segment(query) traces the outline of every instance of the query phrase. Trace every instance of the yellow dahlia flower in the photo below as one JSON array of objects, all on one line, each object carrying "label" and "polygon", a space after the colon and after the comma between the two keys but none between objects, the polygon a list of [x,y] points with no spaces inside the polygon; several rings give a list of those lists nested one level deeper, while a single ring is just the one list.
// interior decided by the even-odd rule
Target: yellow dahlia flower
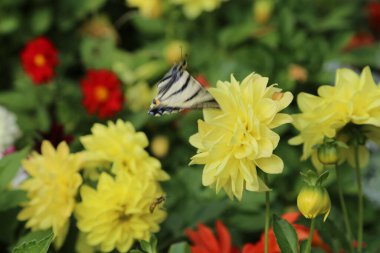
[{"label": "yellow dahlia flower", "polygon": [[217,8],[221,5],[222,0],[171,0],[172,3],[177,4],[183,5],[183,10],[186,16],[190,19],[194,19],[198,17],[203,11],[211,12]]},{"label": "yellow dahlia flower", "polygon": [[27,192],[28,201],[22,204],[22,209],[17,218],[22,221],[26,221],[26,227],[36,230],[52,229],[56,237],[55,242],[56,247],[60,247],[65,239],[69,223],[69,218],[74,210],[76,193],[83,180],[79,174],[80,164],[80,156],[75,154],[70,154],[69,148],[65,142],[60,143],[56,150],[49,141],[43,141],[41,148],[41,154],[33,153],[31,157],[23,161],[22,164],[25,170],[31,177],[21,184],[20,188]]},{"label": "yellow dahlia flower", "polygon": [[149,156],[145,149],[148,145],[148,140],[144,132],[136,132],[133,126],[130,122],[124,122],[118,119],[116,123],[108,122],[108,126],[96,123],[91,129],[93,135],[88,135],[80,138],[81,143],[84,145],[87,164],[91,164],[91,168],[97,163],[105,165],[104,162],[112,163],[112,172],[117,174],[122,173],[126,173],[130,175],[139,175],[151,180],[166,180],[170,178],[167,173],[161,169],[161,165],[159,161],[153,157]]},{"label": "yellow dahlia flower", "polygon": [[[335,86],[321,86],[318,90],[318,96],[305,93],[299,94],[297,100],[301,113],[293,115],[293,125],[300,131],[299,135],[291,139],[289,142],[294,145],[303,144],[303,154],[302,159],[306,159],[311,155],[314,164],[319,167],[316,157],[316,153],[313,147],[318,144],[321,144],[325,136],[329,138],[335,138],[343,142],[348,143],[353,136],[352,132],[347,132],[354,126],[361,126],[361,132],[368,138],[380,143],[380,139],[375,137],[380,135],[380,87],[375,84],[369,67],[365,67],[360,75],[349,69],[337,69]],[[348,149],[341,149],[342,155],[341,162],[347,159],[352,164],[354,148],[351,144]],[[361,167],[365,166],[368,160],[368,152],[364,145],[359,147]]]},{"label": "yellow dahlia flower", "polygon": [[140,12],[144,17],[151,18],[157,18],[161,16],[162,12],[162,4],[161,0],[127,0],[128,7],[129,6],[138,8]]},{"label": "yellow dahlia flower", "polygon": [[76,209],[77,225],[80,231],[86,233],[86,239],[88,244],[94,246],[98,246],[101,251],[105,252],[109,252],[116,249],[121,252],[127,252],[133,244],[135,240],[143,240],[148,241],[151,233],[159,231],[159,224],[166,218],[166,212],[160,208],[156,208],[153,212],[150,212],[150,207],[156,197],[164,195],[157,184],[153,184],[149,181],[145,180],[136,179],[136,177],[129,177],[124,174],[118,175],[115,179],[106,173],[102,173],[98,183],[97,190],[85,185],[80,190],[82,202],[78,204]]},{"label": "yellow dahlia flower", "polygon": [[267,87],[268,79],[257,74],[252,73],[240,83],[232,76],[230,82],[219,81],[216,88],[209,89],[209,91],[219,104],[221,110],[204,109],[204,120],[198,120],[198,133],[190,137],[190,143],[199,150],[192,158],[191,164],[205,164],[202,180],[203,185],[215,188],[217,193],[222,187],[231,198],[236,197],[241,200],[244,188],[250,191],[265,191],[269,190],[257,173],[257,167],[267,174],[274,174],[281,173],[283,169],[283,163],[280,157],[273,154],[273,150],[277,147],[280,137],[272,129],[291,121],[291,117],[283,113],[277,113],[289,105],[293,97],[290,92],[280,93],[282,91],[274,85]]}]

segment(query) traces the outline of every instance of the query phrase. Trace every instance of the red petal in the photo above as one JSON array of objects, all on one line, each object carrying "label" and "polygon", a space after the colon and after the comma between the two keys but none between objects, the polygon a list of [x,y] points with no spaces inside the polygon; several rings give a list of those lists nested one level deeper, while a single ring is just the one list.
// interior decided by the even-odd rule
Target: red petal
[{"label": "red petal", "polygon": [[231,240],[230,235],[227,229],[224,225],[220,220],[217,220],[216,223],[216,228],[218,236],[220,249],[221,249],[221,253],[230,253],[231,247]]},{"label": "red petal", "polygon": [[205,245],[209,252],[210,253],[220,253],[220,250],[216,239],[213,234],[212,230],[208,227],[202,224],[197,225],[199,229],[199,233],[203,242],[203,245]]},{"label": "red petal", "polygon": [[282,215],[282,218],[286,220],[290,223],[292,224],[292,223],[296,222],[300,215],[300,213],[296,211],[297,212],[289,212]]},{"label": "red petal", "polygon": [[257,250],[255,245],[253,244],[246,244],[243,246],[242,253],[258,253],[261,252]]},{"label": "red petal", "polygon": [[191,240],[194,245],[203,245],[203,242],[200,236],[199,232],[194,231],[190,229],[186,229],[185,232],[185,233],[190,240]]},{"label": "red petal", "polygon": [[192,246],[191,249],[191,253],[209,253],[205,248],[197,246]]}]

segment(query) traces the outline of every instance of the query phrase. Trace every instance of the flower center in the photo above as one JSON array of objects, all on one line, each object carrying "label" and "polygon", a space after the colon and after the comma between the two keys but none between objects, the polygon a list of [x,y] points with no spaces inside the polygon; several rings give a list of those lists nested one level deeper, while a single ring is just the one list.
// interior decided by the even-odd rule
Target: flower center
[{"label": "flower center", "polygon": [[40,54],[36,54],[34,58],[34,62],[36,66],[37,65],[39,67],[43,66],[44,64],[45,66],[46,60],[45,58],[44,55]]},{"label": "flower center", "polygon": [[126,205],[124,204],[119,208],[122,209],[118,211],[118,217],[121,222],[126,221],[132,216],[127,214],[126,213]]},{"label": "flower center", "polygon": [[100,86],[95,89],[95,96],[98,101],[102,102],[106,100],[107,100],[109,94],[108,90],[104,87],[102,86]]}]

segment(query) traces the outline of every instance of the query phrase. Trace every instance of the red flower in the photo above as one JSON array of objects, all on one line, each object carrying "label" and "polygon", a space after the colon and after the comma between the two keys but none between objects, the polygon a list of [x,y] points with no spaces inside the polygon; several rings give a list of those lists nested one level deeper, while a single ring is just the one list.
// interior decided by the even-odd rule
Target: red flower
[{"label": "red flower", "polygon": [[378,33],[380,32],[380,3],[376,2],[370,2],[366,7],[368,13],[369,19],[369,24],[374,31]]},{"label": "red flower", "polygon": [[101,118],[111,117],[122,109],[123,103],[123,95],[121,86],[120,82],[115,74],[107,70],[89,70],[86,75],[81,81],[81,89],[83,94],[83,98],[82,103],[85,107],[89,114],[97,114]]},{"label": "red flower", "polygon": [[39,37],[31,41],[29,41],[21,53],[21,60],[23,68],[28,75],[32,78],[33,82],[37,85],[45,83],[51,80],[54,76],[54,69],[58,62],[58,53],[56,49],[53,45],[51,41],[44,37]]},{"label": "red flower", "polygon": [[231,245],[231,238],[229,233],[227,229],[219,219],[216,223],[216,229],[218,237],[217,239],[210,228],[202,224],[198,224],[198,231],[187,229],[186,228],[185,233],[189,238],[193,244],[191,247],[191,252],[194,253],[239,253],[239,250]]},{"label": "red flower", "polygon": [[210,86],[206,78],[206,77],[201,74],[198,74],[195,78],[205,89],[206,87],[206,89],[210,87]]},{"label": "red flower", "polygon": [[353,50],[351,49],[359,48],[364,46],[368,46],[374,44],[375,40],[375,39],[372,34],[361,32],[363,33],[358,33],[353,36],[343,50],[346,51]]},{"label": "red flower", "polygon": [[[290,213],[286,213],[281,217],[288,221],[291,225],[292,224],[295,229],[298,236],[299,242],[307,239],[309,235],[309,228],[299,224],[295,224],[300,214],[299,212],[292,212]],[[243,248],[242,253],[264,253],[264,245],[265,239],[264,232],[261,236],[260,241],[255,244],[246,244]],[[281,253],[280,249],[278,245],[272,228],[271,230],[270,228],[268,236],[268,249],[269,253]],[[332,252],[330,248],[327,244],[323,242],[317,231],[315,229],[312,240],[312,245],[315,247],[319,247],[323,249],[328,253]]]}]

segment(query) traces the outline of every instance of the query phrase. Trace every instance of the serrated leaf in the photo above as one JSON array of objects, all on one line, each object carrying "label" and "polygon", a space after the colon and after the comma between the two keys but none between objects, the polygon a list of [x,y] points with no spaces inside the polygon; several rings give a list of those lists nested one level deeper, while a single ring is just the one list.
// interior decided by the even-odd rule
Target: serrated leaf
[{"label": "serrated leaf", "polygon": [[275,215],[273,217],[273,227],[274,233],[276,237],[276,240],[280,248],[282,253],[298,253],[298,238],[295,230],[291,224],[290,224],[285,220]]},{"label": "serrated leaf", "polygon": [[0,161],[0,190],[5,189],[10,182],[16,175],[19,169],[21,164],[21,160],[26,157],[26,156],[29,152],[29,148],[24,148],[24,149],[18,152],[6,156],[2,159]]},{"label": "serrated leaf", "polygon": [[47,252],[52,241],[54,236],[51,230],[47,230],[49,231],[40,231],[32,232],[28,234],[24,237],[20,239],[14,248],[12,249],[12,253],[45,253]]},{"label": "serrated leaf", "polygon": [[21,190],[15,190],[13,191],[4,191],[0,193],[0,211],[4,211],[12,208],[18,206],[19,203],[26,200],[27,199],[26,194],[26,192]]},{"label": "serrated leaf", "polygon": [[189,245],[185,242],[181,242],[179,243],[173,244],[169,249],[169,253],[191,253]]}]

